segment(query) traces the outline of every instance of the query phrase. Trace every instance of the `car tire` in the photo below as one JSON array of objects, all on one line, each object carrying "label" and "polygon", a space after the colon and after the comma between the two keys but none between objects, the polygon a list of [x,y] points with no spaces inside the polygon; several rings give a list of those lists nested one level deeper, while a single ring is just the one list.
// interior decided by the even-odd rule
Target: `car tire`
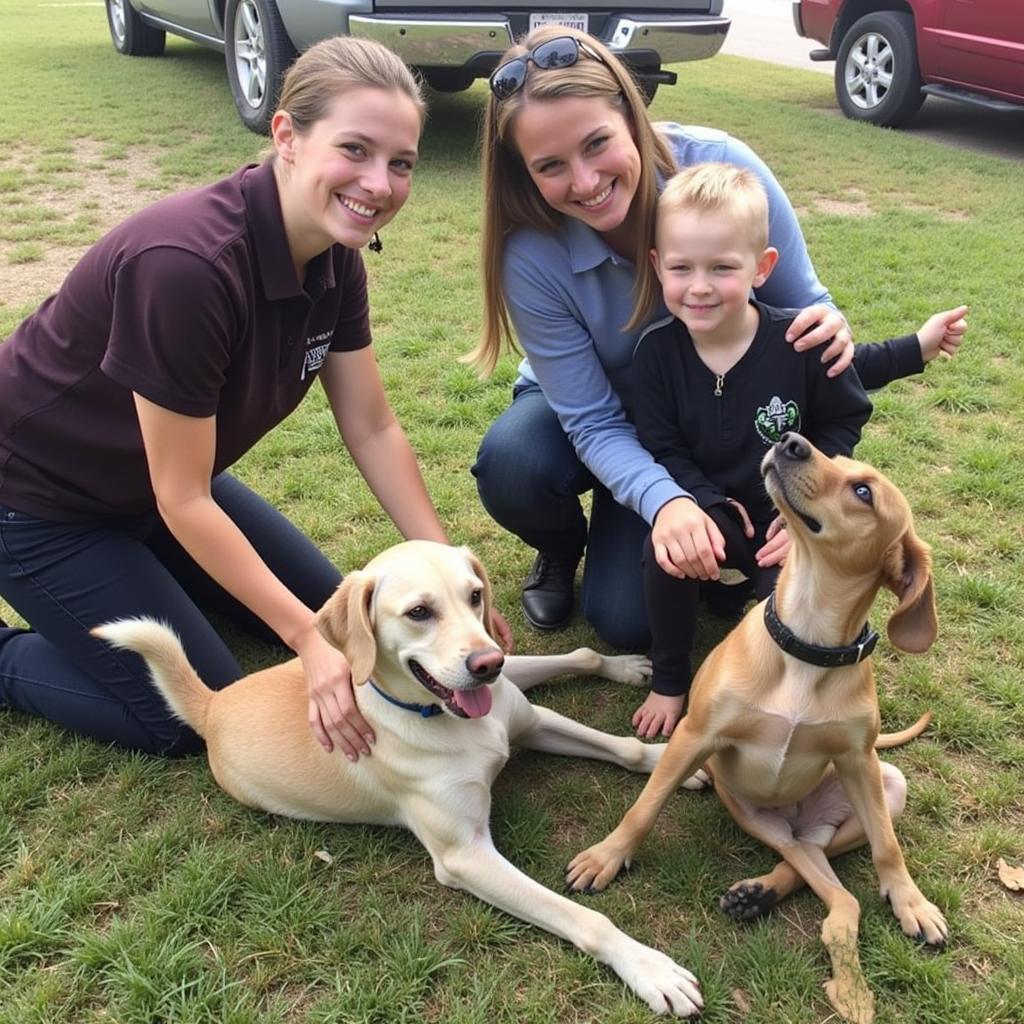
[{"label": "car tire", "polygon": [[447,69],[443,68],[433,68],[422,72],[423,77],[427,85],[436,92],[443,93],[455,93],[463,91],[469,88],[475,80],[473,74],[458,68]]},{"label": "car tire", "polygon": [[895,127],[905,123],[918,111],[924,99],[918,62],[913,16],[902,12],[883,11],[867,15],[857,20],[846,32],[840,45],[835,66],[835,89],[839,105],[847,117],[883,126]]},{"label": "car tire", "polygon": [[296,52],[287,34],[274,0],[228,0],[225,16],[225,59],[231,92],[241,120],[252,132],[267,134],[275,111],[284,73],[295,58]]},{"label": "car tire", "polygon": [[130,56],[161,56],[165,50],[166,35],[164,31],[153,27],[145,23],[128,0],[105,0],[106,12],[109,30],[114,47],[119,53]]}]

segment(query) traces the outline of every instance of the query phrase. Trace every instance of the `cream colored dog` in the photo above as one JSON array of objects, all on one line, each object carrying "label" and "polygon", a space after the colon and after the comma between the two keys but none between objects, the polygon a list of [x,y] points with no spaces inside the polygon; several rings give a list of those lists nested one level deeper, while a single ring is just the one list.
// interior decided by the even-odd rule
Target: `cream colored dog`
[{"label": "cream colored dog", "polygon": [[359,708],[377,735],[373,754],[354,763],[319,746],[307,722],[307,689],[298,659],[251,675],[216,693],[207,688],[190,667],[178,639],[167,628],[151,620],[123,620],[98,627],[94,632],[116,646],[138,652],[147,660],[155,683],[174,712],[206,740],[210,766],[220,786],[244,804],[294,818],[404,826],[413,832],[432,856],[436,878],[566,939],[612,968],[654,1011],[687,1016],[702,1008],[701,994],[693,976],[665,955],[632,939],[600,914],[552,892],[519,871],[496,850],[490,835],[491,786],[514,744],[551,753],[600,759],[649,774],[666,747],[601,733],[527,701],[522,690],[562,673],[591,674],[640,686],[651,671],[642,657],[605,657],[587,649],[552,657],[504,657],[490,634],[490,588],[481,564],[465,549],[418,541],[396,545],[347,578],[317,616],[323,636],[345,653],[351,665]]},{"label": "cream colored dog", "polygon": [[739,920],[758,916],[804,882],[827,904],[821,935],[832,960],[833,977],[825,986],[831,1002],[845,1019],[865,1024],[873,1020],[873,996],[862,974],[857,953],[859,905],[834,873],[828,859],[869,841],[881,887],[905,933],[932,946],[943,946],[948,930],[941,912],[924,897],[908,872],[890,820],[904,807],[905,783],[897,768],[880,762],[874,748],[905,742],[925,729],[930,714],[899,734],[879,736],[880,715],[869,655],[876,639],[866,624],[871,605],[883,584],[896,593],[900,600],[887,625],[892,644],[911,653],[927,650],[937,633],[929,549],[916,535],[907,501],[892,483],[871,466],[845,458],[827,459],[798,434],[789,433],[768,452],[761,467],[770,496],[784,516],[793,543],[772,598],[756,606],[708,657],[693,681],[688,710],[639,799],[608,838],[577,856],[569,866],[568,882],[576,890],[602,890],[629,863],[677,784],[706,762],[717,792],[741,828],[776,850],[784,860],[769,875],[736,883],[722,899],[722,909]]}]

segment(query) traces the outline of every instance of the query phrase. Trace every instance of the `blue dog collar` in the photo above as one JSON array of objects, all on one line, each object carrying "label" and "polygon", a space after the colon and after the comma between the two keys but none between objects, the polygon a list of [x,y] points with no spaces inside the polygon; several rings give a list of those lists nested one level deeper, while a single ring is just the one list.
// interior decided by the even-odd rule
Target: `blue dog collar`
[{"label": "blue dog collar", "polygon": [[444,712],[441,706],[433,704],[427,705],[402,701],[387,693],[378,686],[371,678],[369,682],[372,688],[383,698],[390,703],[405,710],[417,713],[424,718],[429,718]]}]

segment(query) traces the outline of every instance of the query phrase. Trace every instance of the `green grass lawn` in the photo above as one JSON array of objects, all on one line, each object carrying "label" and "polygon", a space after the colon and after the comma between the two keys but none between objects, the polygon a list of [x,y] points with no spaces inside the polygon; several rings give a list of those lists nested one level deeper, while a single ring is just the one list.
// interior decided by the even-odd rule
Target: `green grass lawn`
[{"label": "green grass lawn", "polygon": [[[863,341],[913,330],[934,310],[969,302],[971,329],[962,354],[880,394],[859,452],[903,486],[916,512],[918,532],[933,545],[941,632],[932,652],[909,658],[882,644],[875,660],[885,725],[894,730],[932,707],[936,720],[923,738],[889,756],[909,776],[909,807],[897,827],[912,874],[949,917],[949,949],[928,955],[905,938],[879,896],[870,858],[863,850],[840,859],[837,871],[863,904],[861,954],[883,1024],[1020,1024],[1024,1017],[1024,904],[996,878],[996,859],[1024,863],[1024,624],[1024,373],[1019,352],[1024,291],[1022,167],[841,120],[826,77],[720,57],[680,69],[680,85],[660,92],[652,111],[661,118],[720,127],[748,141],[771,165],[798,207],[817,267]],[[561,941],[436,883],[427,857],[410,835],[392,830],[297,823],[246,810],[218,790],[201,758],[171,763],[109,749],[0,710],[0,1024],[243,1024],[355,1022],[642,1022],[652,1016],[609,972]],[[28,0],[0,0],[0,338],[53,289],[87,244],[125,214],[161,194],[227,174],[263,146],[235,119],[220,55],[172,40],[165,59],[126,59],[111,50],[101,5],[44,7]],[[582,624],[555,638],[529,633],[518,612],[518,588],[531,554],[487,520],[468,472],[480,436],[508,399],[514,361],[483,383],[455,359],[475,343],[480,317],[476,128],[484,96],[480,85],[464,95],[434,97],[412,200],[386,234],[384,254],[368,254],[376,341],[385,382],[453,539],[472,545],[485,561],[523,652],[541,652],[595,640]],[[636,938],[666,951],[702,978],[709,1021],[788,1024],[834,1020],[820,987],[829,967],[818,937],[823,908],[812,895],[798,895],[757,926],[738,927],[717,911],[717,898],[732,881],[768,870],[773,856],[738,831],[713,797],[681,793],[667,809],[630,875],[591,903]],[[342,450],[319,393],[240,464],[239,473],[285,510],[347,571],[397,539]],[[524,753],[497,780],[493,819],[498,846],[519,866],[555,889],[572,854],[606,834],[639,793],[643,780],[606,766]],[[625,733],[637,695],[590,679],[536,691],[536,699],[597,727]],[[282,654],[228,634],[248,666],[267,665]],[[699,637],[704,651],[722,636],[711,624]],[[880,625],[893,602],[882,598],[874,619]]]}]

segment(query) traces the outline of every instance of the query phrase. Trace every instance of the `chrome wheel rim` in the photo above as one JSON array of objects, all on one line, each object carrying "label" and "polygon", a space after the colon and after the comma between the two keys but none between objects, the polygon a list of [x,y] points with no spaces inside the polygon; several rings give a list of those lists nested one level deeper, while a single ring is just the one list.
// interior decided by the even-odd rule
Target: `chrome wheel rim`
[{"label": "chrome wheel rim", "polygon": [[266,91],[266,76],[267,66],[264,31],[258,7],[253,0],[243,0],[236,9],[233,30],[235,65],[237,78],[242,96],[250,107],[257,109],[262,105]]},{"label": "chrome wheel rim", "polygon": [[110,15],[111,26],[116,40],[120,45],[125,41],[125,15],[124,4],[127,0],[108,0],[108,8]]},{"label": "chrome wheel rim", "polygon": [[844,68],[844,78],[847,95],[853,104],[862,110],[873,110],[884,101],[893,84],[895,67],[895,56],[891,45],[885,37],[875,32],[869,32],[857,39],[849,51]]}]

